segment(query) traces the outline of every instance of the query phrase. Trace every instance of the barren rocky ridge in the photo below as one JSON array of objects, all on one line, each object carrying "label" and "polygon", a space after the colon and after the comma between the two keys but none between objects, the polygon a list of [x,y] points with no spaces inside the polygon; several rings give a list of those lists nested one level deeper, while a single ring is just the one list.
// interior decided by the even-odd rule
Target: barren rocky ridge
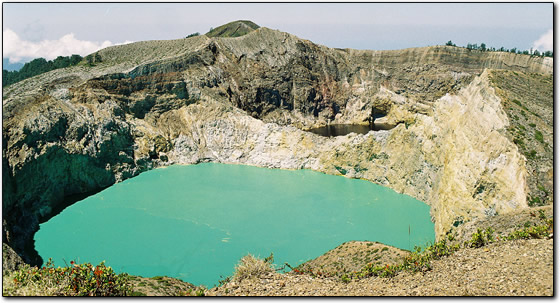
[{"label": "barren rocky ridge", "polygon": [[[550,77],[553,67],[553,59],[498,52],[485,52],[447,46],[438,46],[392,51],[362,51],[347,49],[331,49],[285,33],[260,27],[241,37],[229,38],[200,36],[170,41],[146,41],[99,50],[102,60],[93,66],[82,65],[52,71],[3,88],[3,213],[3,240],[28,262],[41,263],[29,245],[40,221],[47,219],[78,196],[93,192],[157,166],[175,164],[191,164],[209,161],[294,169],[308,169],[369,180],[414,197],[430,205],[438,238],[473,219],[504,214],[527,207],[529,195],[544,195],[538,184],[552,197],[552,118],[553,99],[551,94],[525,96],[522,104],[541,103],[536,129],[542,131],[544,145],[538,147],[538,156],[530,162],[509,128],[518,126],[506,104],[521,95],[516,88],[499,85],[504,81]],[[390,130],[328,138],[309,133],[305,129],[329,123],[367,123],[373,109],[387,115],[381,120],[397,126]],[[541,89],[552,91],[551,83]]]}]

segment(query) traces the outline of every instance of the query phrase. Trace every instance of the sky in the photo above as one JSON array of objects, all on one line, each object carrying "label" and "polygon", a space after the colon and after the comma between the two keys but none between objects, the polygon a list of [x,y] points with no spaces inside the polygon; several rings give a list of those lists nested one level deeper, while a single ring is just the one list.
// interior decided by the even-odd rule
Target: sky
[{"label": "sky", "polygon": [[236,20],[250,20],[261,26],[281,30],[329,47],[384,50],[445,44],[449,40],[459,46],[465,46],[469,43],[485,43],[488,47],[548,50],[553,50],[553,3],[548,3],[3,3],[3,62],[20,63],[39,57],[48,59],[75,54],[86,55],[108,46],[146,40],[162,40],[183,38],[194,32],[206,33],[211,28]]}]

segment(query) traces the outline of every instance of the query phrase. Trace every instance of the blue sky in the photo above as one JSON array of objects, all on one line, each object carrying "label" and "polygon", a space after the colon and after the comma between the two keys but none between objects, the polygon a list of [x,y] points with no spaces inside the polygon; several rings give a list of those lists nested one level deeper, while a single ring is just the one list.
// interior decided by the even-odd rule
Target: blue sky
[{"label": "blue sky", "polygon": [[54,58],[59,55],[68,55],[75,53],[86,55],[106,46],[135,41],[180,38],[194,32],[206,33],[209,29],[234,20],[252,20],[259,25],[288,32],[311,41],[331,47],[366,49],[397,49],[442,44],[450,40],[461,46],[471,43],[485,43],[489,46],[524,49],[537,48],[541,50],[552,49],[553,3],[360,3],[346,4],[324,3],[243,3],[165,3],[3,3],[3,58],[9,58],[10,62],[24,62],[36,57]]}]

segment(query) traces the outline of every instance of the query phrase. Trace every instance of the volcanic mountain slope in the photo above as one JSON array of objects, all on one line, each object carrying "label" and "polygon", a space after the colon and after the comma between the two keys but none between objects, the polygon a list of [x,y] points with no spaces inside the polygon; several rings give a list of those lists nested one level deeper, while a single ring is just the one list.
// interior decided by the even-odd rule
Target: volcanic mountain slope
[{"label": "volcanic mountain slope", "polygon": [[227,24],[221,26],[215,29],[211,29],[206,35],[208,37],[237,37],[242,36],[251,32],[259,28],[258,25],[250,21],[244,20],[234,21]]},{"label": "volcanic mountain slope", "polygon": [[[552,149],[552,82],[543,82],[538,96],[540,121],[537,126],[546,145],[529,164],[509,128],[517,127],[505,105],[508,94],[519,95],[518,90],[499,84],[522,77],[530,81],[551,76],[553,59],[499,52],[485,52],[449,46],[438,46],[391,51],[364,51],[328,48],[283,32],[260,27],[238,37],[210,37],[205,35],[170,41],[147,41],[106,48],[96,53],[97,62],[52,71],[3,88],[3,213],[3,240],[30,263],[41,263],[33,248],[32,237],[40,222],[49,218],[78,198],[157,166],[179,163],[188,164],[210,161],[296,169],[304,168],[373,181],[414,197],[430,205],[438,237],[474,218],[497,215],[527,206],[528,192],[541,185],[552,197],[550,153]],[[368,123],[372,112],[387,114],[382,120],[397,127],[390,130],[332,138],[321,137],[303,130],[329,123]],[[521,104],[534,103],[531,94]],[[527,165],[538,172],[527,174]],[[496,74],[506,79],[496,82]]]}]

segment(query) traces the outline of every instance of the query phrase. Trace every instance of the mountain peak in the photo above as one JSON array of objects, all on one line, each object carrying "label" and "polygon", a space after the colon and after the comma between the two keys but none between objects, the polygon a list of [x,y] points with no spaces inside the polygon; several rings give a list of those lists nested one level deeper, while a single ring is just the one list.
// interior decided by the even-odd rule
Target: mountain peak
[{"label": "mountain peak", "polygon": [[237,20],[218,27],[209,31],[205,36],[212,37],[237,37],[245,35],[261,27],[251,21],[245,20]]}]

